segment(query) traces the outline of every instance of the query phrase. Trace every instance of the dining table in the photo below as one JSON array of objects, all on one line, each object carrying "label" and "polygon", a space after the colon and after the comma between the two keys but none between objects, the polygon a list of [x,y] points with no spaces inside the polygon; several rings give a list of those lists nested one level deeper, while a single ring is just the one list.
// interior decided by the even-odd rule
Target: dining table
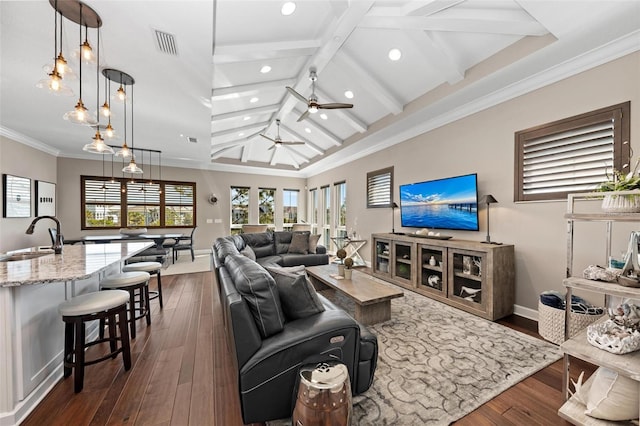
[{"label": "dining table", "polygon": [[90,243],[103,244],[114,242],[143,241],[148,240],[153,240],[157,248],[162,248],[163,242],[168,239],[174,239],[176,240],[184,237],[184,233],[172,233],[150,234],[129,235],[123,234],[99,235],[86,235],[78,238],[64,239],[64,244],[73,244],[80,243],[84,244],[88,242]]}]

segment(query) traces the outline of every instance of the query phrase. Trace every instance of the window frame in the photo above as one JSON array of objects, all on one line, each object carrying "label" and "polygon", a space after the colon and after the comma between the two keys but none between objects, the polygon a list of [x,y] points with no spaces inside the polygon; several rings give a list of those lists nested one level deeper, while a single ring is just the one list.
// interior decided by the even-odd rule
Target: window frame
[{"label": "window frame", "polygon": [[[617,170],[627,173],[629,171],[631,154],[630,139],[630,101],[629,101],[552,122],[515,132],[514,137],[515,147],[514,176],[514,202],[533,201],[545,201],[566,200],[568,193],[585,193],[593,190],[571,190],[532,194],[524,194],[524,153],[525,144],[529,141],[571,130],[583,128],[600,123],[609,116],[613,122],[613,167]],[[603,181],[607,178],[603,175]]]},{"label": "window frame", "polygon": [[250,224],[251,194],[251,187],[247,186],[241,186],[231,185],[229,194],[230,198],[230,218],[229,216],[230,231],[232,234],[241,233],[243,223],[234,223],[233,218],[234,203],[233,202],[233,190],[243,189],[247,191],[246,216],[247,221],[245,224]]},{"label": "window frame", "polygon": [[[367,208],[389,208],[393,206],[394,193],[393,189],[394,185],[394,166],[390,166],[385,168],[369,172],[366,174],[367,202]],[[376,197],[371,195],[373,191],[385,191],[385,196],[388,189],[388,193],[389,203],[372,203],[371,199]],[[389,174],[388,187],[387,189],[387,183],[383,181],[376,185],[375,181],[382,178]]]},{"label": "window frame", "polygon": [[[276,215],[276,209],[277,205],[276,201],[277,191],[275,188],[266,188],[258,187],[258,223],[267,225],[271,228],[275,227]],[[268,193],[271,198],[271,215],[273,220],[270,222],[263,222],[262,219],[263,214],[261,211],[263,204],[263,194]]]},{"label": "window frame", "polygon": [[[128,226],[128,207],[127,198],[128,190],[123,192],[122,187],[127,188],[129,183],[139,184],[144,182],[141,180],[128,178],[99,176],[81,175],[81,201],[80,205],[81,213],[81,230],[121,229]],[[152,184],[157,184],[162,192],[159,194],[160,202],[159,206],[160,210],[160,224],[156,226],[152,225],[143,225],[151,229],[176,228],[192,228],[197,226],[197,187],[195,182],[190,182],[167,180],[154,180]],[[87,202],[86,195],[86,181],[93,181],[109,183],[113,181],[119,182],[120,188],[120,224],[112,226],[87,226],[86,221],[86,209],[87,205],[100,205],[92,202]],[[165,218],[165,185],[173,185],[188,186],[192,187],[193,195],[192,203],[193,215],[193,224],[185,225],[166,225]],[[105,205],[118,205],[114,203],[101,203]],[[131,205],[142,205],[140,203]]]},{"label": "window frame", "polygon": [[[288,230],[292,227],[294,223],[298,223],[299,219],[300,189],[286,189],[286,188],[282,190],[282,202],[283,224],[283,230]],[[291,211],[295,211],[295,219],[292,221],[289,219]],[[291,204],[292,195],[288,194],[295,194],[296,201],[295,205]]]}]

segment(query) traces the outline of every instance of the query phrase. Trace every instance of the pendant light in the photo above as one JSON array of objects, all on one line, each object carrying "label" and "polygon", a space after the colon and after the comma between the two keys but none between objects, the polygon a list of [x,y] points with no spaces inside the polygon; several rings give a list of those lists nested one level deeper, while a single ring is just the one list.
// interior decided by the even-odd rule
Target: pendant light
[{"label": "pendant light", "polygon": [[70,68],[68,66],[62,54],[62,16],[60,13],[60,52],[58,55],[58,19],[57,0],[54,0],[54,54],[53,65],[45,65],[46,70],[52,70],[47,73],[47,77],[40,80],[35,86],[39,88],[46,89],[50,92],[57,95],[72,96],[73,92],[70,88],[63,83],[63,77],[65,74],[69,75]]},{"label": "pendant light", "polygon": [[[125,87],[132,86],[135,82],[132,76],[122,71],[116,69],[106,68],[101,71],[102,73],[108,81],[109,88],[108,92],[110,92],[110,85],[112,81],[119,83],[120,87],[118,90],[122,90],[125,94]],[[124,134],[124,141],[121,148],[116,151],[115,155],[124,158],[129,158],[132,154],[131,148],[128,148],[126,134],[127,136],[127,102],[123,102],[123,119],[125,131]],[[114,115],[112,109],[111,111],[107,127],[105,129],[105,133],[109,138],[114,137],[113,128],[111,125],[111,117]],[[130,111],[133,115],[133,110]]]},{"label": "pendant light", "polygon": [[[82,100],[82,60],[79,60],[79,99],[73,110],[64,114],[63,118],[76,124],[87,125],[95,124],[90,118],[89,113]],[[79,17],[79,32],[81,45],[82,47],[82,26],[85,25],[85,29],[87,26],[83,22],[83,3],[79,2],[79,10],[80,8]]]},{"label": "pendant light", "polygon": [[134,99],[133,86],[131,86],[131,136],[131,147],[132,153],[129,165],[124,168],[123,171],[128,173],[137,174],[142,174],[143,170],[136,165],[134,151],[135,153],[134,142],[134,112],[133,108],[134,104]]},{"label": "pendant light", "polygon": [[[109,145],[105,144],[100,133],[100,114],[97,114],[97,121],[95,126],[96,132],[92,143],[86,144],[83,148],[84,151],[93,153],[102,154],[114,154],[114,150]],[[97,65],[96,70],[96,110],[100,109],[99,108],[99,87],[100,75],[99,68]],[[98,28],[97,35],[97,41],[98,45],[97,56],[99,63],[99,56],[100,52],[99,45],[99,41],[100,33]]]}]

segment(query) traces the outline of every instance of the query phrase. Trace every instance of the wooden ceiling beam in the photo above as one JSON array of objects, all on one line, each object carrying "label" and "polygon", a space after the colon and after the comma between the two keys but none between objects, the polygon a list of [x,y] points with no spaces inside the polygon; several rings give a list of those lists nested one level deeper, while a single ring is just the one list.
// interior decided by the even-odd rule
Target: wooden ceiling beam
[{"label": "wooden ceiling beam", "polygon": [[214,50],[213,59],[213,63],[219,65],[223,64],[241,62],[271,59],[313,55],[317,49],[321,46],[321,41],[316,39],[289,41],[260,43],[225,45],[221,46],[217,45]]},{"label": "wooden ceiling beam", "polygon": [[358,26],[364,28],[389,29],[392,30],[420,30],[454,32],[479,33],[527,36],[541,36],[548,33],[545,27],[536,21],[531,19],[527,20],[494,19],[462,18],[446,18],[415,16],[402,16],[398,17],[380,16],[365,16]]},{"label": "wooden ceiling beam", "polygon": [[275,112],[279,109],[280,105],[279,103],[270,105],[259,107],[236,111],[231,112],[222,114],[212,115],[211,118],[212,121],[218,121],[230,119],[234,119],[250,115],[256,115]]},{"label": "wooden ceiling beam", "polygon": [[277,88],[282,89],[284,93],[286,86],[290,86],[297,81],[294,79],[281,79],[279,80],[263,81],[263,82],[241,85],[217,88],[212,89],[212,101],[238,98],[245,96],[252,96],[257,94],[262,91]]},{"label": "wooden ceiling beam", "polygon": [[443,49],[441,44],[434,41],[432,37],[427,32],[420,30],[406,31],[407,37],[427,59],[429,63],[441,73],[446,81],[452,85],[464,79],[465,74],[465,70],[455,62],[453,58]]},{"label": "wooden ceiling beam", "polygon": [[281,124],[281,129],[289,134],[295,139],[302,141],[304,141],[307,146],[318,154],[320,155],[324,155],[325,151],[307,139],[310,139],[308,138],[303,136],[294,131],[288,127],[284,125]]},{"label": "wooden ceiling beam", "polygon": [[[357,76],[359,84],[367,88],[369,93],[373,96],[388,110],[395,115],[399,114],[403,111],[404,105],[384,85],[369,72],[357,62],[345,47],[341,52],[335,56],[335,61],[338,66],[344,70],[345,68],[350,69],[353,74]],[[365,130],[359,130],[361,133]]]},{"label": "wooden ceiling beam", "polygon": [[269,121],[265,121],[263,122],[250,124],[239,128],[234,128],[222,131],[216,132],[212,132],[211,135],[212,138],[222,137],[248,131],[254,131],[259,128],[261,132],[269,123]]}]

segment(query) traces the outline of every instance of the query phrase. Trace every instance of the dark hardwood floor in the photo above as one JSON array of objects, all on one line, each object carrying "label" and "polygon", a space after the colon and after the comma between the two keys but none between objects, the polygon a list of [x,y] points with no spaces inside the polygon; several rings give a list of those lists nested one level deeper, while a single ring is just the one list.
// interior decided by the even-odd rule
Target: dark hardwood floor
[{"label": "dark hardwood floor", "polygon": [[[142,319],[138,321],[137,336],[132,343],[132,370],[124,372],[121,357],[87,367],[83,392],[74,395],[72,378],[61,380],[25,421],[22,425],[107,425],[134,424],[173,425],[212,425],[229,426],[242,425],[232,362],[227,346],[218,294],[213,272],[163,276],[164,309],[160,310],[153,300],[152,325],[148,328]],[[455,423],[460,426],[505,425],[569,425],[555,414],[562,403],[562,361],[558,361],[516,385]],[[504,325],[538,338],[536,322],[512,315],[499,322]],[[581,370],[593,371],[593,367],[576,361],[571,367],[577,374]],[[89,350],[88,355],[95,355],[107,349],[96,345]],[[152,288],[156,281],[152,277]]]}]

